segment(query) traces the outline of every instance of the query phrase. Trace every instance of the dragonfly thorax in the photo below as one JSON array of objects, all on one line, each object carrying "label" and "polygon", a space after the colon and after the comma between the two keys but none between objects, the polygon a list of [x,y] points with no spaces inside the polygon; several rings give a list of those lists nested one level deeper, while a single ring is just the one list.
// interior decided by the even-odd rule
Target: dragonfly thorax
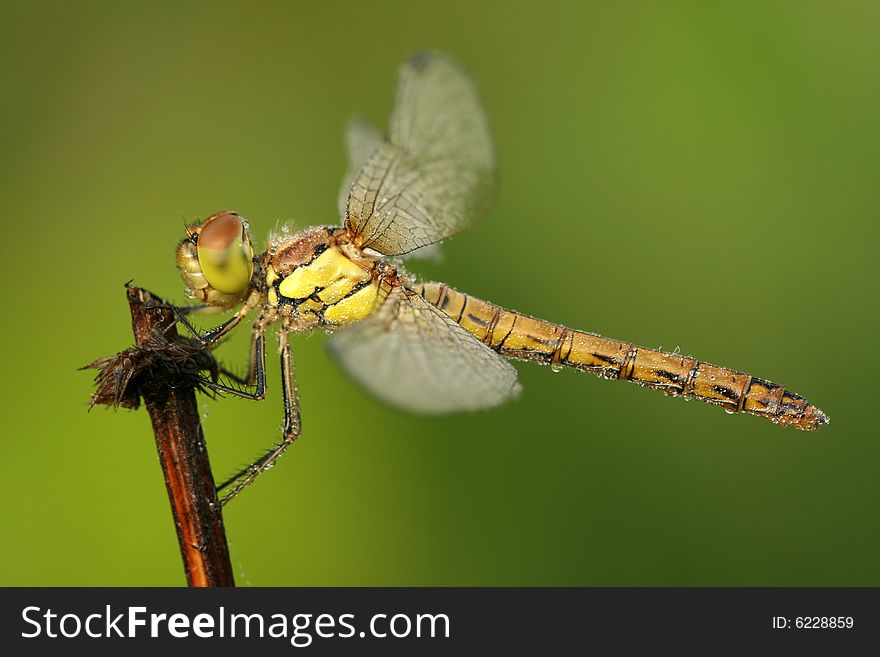
[{"label": "dragonfly thorax", "polygon": [[345,230],[325,227],[307,229],[285,240],[273,239],[271,249],[265,254],[264,279],[268,304],[275,307],[281,315],[294,316],[306,325],[338,326],[362,319],[372,313],[377,297],[379,280],[376,259],[366,256],[349,242]]}]

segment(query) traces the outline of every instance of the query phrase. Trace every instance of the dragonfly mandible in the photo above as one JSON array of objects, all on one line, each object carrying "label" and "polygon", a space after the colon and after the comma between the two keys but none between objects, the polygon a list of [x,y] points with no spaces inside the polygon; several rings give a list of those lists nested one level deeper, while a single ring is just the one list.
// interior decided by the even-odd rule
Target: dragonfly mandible
[{"label": "dragonfly mandible", "polygon": [[[225,504],[277,460],[300,433],[301,422],[289,335],[319,329],[330,333],[329,348],[347,372],[374,395],[402,409],[422,413],[439,413],[490,408],[518,394],[517,372],[506,359],[516,359],[591,372],[605,378],[631,381],[676,397],[700,399],[732,413],[741,412],[807,431],[828,423],[827,416],[801,396],[767,380],[678,354],[650,349],[524,315],[468,295],[442,283],[419,283],[401,266],[402,259],[423,255],[438,243],[458,233],[487,210],[495,183],[495,160],[492,139],[475,85],[458,64],[442,54],[426,53],[412,57],[401,68],[387,137],[360,120],[351,123],[348,134],[350,166],[338,199],[342,225],[313,227],[294,233],[285,228],[271,235],[266,250],[255,255],[247,221],[235,212],[223,211],[187,228],[187,235],[178,246],[177,258],[188,296],[201,304],[176,309],[178,317],[206,348],[214,348],[254,310],[248,374],[235,381],[240,386],[210,383],[215,390],[253,399],[262,399],[265,392],[266,331],[271,325],[279,325],[284,420],[281,438],[264,456],[222,484]],[[203,335],[186,318],[195,312],[234,311],[230,319]]]}]

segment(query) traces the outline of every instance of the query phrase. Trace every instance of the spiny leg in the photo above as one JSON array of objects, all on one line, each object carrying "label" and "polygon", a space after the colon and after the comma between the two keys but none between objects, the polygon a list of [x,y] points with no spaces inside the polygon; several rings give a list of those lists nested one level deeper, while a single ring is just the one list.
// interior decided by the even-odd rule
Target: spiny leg
[{"label": "spiny leg", "polygon": [[187,319],[187,315],[197,313],[203,306],[187,306],[183,307],[167,306],[174,314],[177,321],[183,325],[204,348],[212,349],[232,331],[259,303],[260,299],[259,294],[253,293],[248,298],[243,305],[232,317],[221,324],[203,333]]},{"label": "spiny leg", "polygon": [[218,370],[219,374],[227,379],[232,381],[239,385],[244,386],[251,386],[254,384],[248,382],[247,377],[243,377],[235,372],[228,369],[221,365],[220,365]]},{"label": "spiny leg", "polygon": [[[207,381],[203,383],[214,390],[253,400],[262,400],[265,395],[265,333],[269,321],[262,315],[259,320],[255,322],[252,334],[249,358],[248,372],[246,378],[234,377],[238,382],[255,388],[253,392],[249,392],[213,382]],[[261,463],[262,459],[215,488],[218,492],[251,471],[257,465]],[[215,525],[212,522],[200,545],[192,545],[201,552],[206,549]],[[219,514],[220,510],[233,495],[231,494],[223,499],[215,512]],[[232,493],[236,494],[241,490],[237,487]]]},{"label": "spiny leg", "polygon": [[245,386],[254,388],[253,392],[214,382],[205,382],[205,385],[213,390],[252,400],[263,400],[265,395],[265,333],[267,324],[262,318],[256,322],[252,334],[248,370],[245,378],[240,377],[223,368],[222,373],[237,383]]},{"label": "spiny leg", "polygon": [[298,436],[301,428],[298,398],[295,377],[295,366],[288,339],[288,335],[291,330],[290,326],[285,323],[279,334],[282,378],[282,388],[284,403],[284,421],[281,441],[273,446],[268,452],[251,464],[217,487],[219,491],[235,483],[234,487],[230,491],[221,501],[221,506],[224,506],[255,480],[258,475],[270,468]]},{"label": "spiny leg", "polygon": [[267,314],[263,313],[253,325],[248,361],[247,372],[243,377],[219,364],[218,373],[241,386],[256,389],[253,393],[218,383],[215,375],[212,380],[203,382],[205,386],[222,393],[227,393],[254,400],[262,400],[265,389],[265,350],[263,337],[267,326],[276,320],[274,314]]}]

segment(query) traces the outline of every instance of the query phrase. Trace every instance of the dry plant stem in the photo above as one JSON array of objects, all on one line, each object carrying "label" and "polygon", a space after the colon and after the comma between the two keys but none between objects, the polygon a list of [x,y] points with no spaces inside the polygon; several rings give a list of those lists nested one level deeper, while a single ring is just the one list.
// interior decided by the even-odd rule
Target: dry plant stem
[{"label": "dry plant stem", "polygon": [[[159,390],[142,389],[143,398],[151,419],[160,460],[169,497],[188,584],[193,587],[234,586],[226,536],[197,406],[194,389],[188,387]],[[173,313],[163,308],[148,308],[163,303],[147,291],[139,288],[128,288],[127,293],[136,343],[141,346],[153,332],[165,333],[171,340],[177,334]]]}]

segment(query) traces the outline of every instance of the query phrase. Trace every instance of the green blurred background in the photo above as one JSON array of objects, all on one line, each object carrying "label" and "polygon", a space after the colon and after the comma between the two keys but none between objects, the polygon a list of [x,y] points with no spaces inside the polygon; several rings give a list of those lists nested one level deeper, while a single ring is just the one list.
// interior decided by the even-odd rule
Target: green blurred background
[{"label": "green blurred background", "polygon": [[[3,508],[0,583],[11,585],[182,585],[179,553],[146,412],[87,411],[92,375],[75,368],[133,342],[122,284],[129,279],[173,300],[184,300],[173,253],[184,223],[230,207],[249,218],[258,241],[281,220],[296,226],[336,223],[336,192],[345,167],[343,132],[347,118],[357,112],[384,126],[399,61],[425,47],[449,51],[470,70],[481,88],[497,144],[501,186],[497,206],[482,222],[445,246],[445,261],[413,267],[420,274],[527,313],[648,346],[674,349],[783,383],[829,412],[832,424],[812,435],[582,374],[522,364],[523,397],[492,412],[433,419],[406,416],[377,404],[341,375],[317,335],[295,339],[305,430],[285,459],[225,512],[235,574],[240,585],[879,585],[880,543],[877,419],[876,258],[880,137],[880,4],[866,2],[610,3],[390,3],[119,3],[6,3],[3,22],[0,176],[4,240]],[[246,462],[276,437],[282,416],[274,357],[267,402],[201,399],[205,431],[218,477]],[[218,353],[231,364],[245,362],[246,329]]]}]

